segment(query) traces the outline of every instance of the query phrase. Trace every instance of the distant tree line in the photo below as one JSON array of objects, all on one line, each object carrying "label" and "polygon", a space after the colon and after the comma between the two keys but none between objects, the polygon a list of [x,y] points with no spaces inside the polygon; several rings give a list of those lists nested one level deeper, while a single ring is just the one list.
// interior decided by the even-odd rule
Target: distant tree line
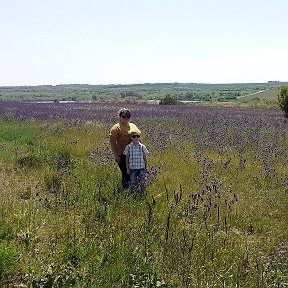
[{"label": "distant tree line", "polygon": [[[44,101],[57,99],[59,101],[92,101],[119,101],[156,100],[163,99],[162,103],[180,101],[234,101],[240,96],[250,95],[258,91],[270,89],[272,87],[279,89],[281,85],[277,86],[278,82],[276,84],[272,83],[258,83],[254,84],[250,83],[228,84],[208,84],[186,83],[151,83],[124,85],[97,85],[79,84],[30,86],[0,86],[0,101]],[[165,99],[166,95],[174,99]],[[288,85],[288,82],[282,85]],[[275,92],[275,99],[276,97],[277,92]]]}]

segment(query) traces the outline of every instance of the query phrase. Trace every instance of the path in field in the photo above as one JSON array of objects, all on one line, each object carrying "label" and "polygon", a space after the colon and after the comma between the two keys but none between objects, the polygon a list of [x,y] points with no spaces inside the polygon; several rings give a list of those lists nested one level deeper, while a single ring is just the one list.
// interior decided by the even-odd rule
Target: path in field
[{"label": "path in field", "polygon": [[[277,99],[277,97],[278,87],[277,89],[273,88],[267,88],[269,89],[261,90],[260,90],[256,92],[246,95],[237,97],[237,99],[243,99],[248,98],[246,99],[251,99],[258,96],[260,97],[258,98],[264,99],[268,99],[272,100],[273,99]],[[255,96],[256,94],[257,96]],[[252,97],[253,95],[254,97]]]}]

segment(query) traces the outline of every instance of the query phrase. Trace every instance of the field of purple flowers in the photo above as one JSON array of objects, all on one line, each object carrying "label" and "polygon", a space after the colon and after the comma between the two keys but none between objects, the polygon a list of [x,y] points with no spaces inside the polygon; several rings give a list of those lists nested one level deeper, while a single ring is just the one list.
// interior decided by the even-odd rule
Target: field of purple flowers
[{"label": "field of purple flowers", "polygon": [[0,284],[5,287],[87,287],[288,287],[288,226],[288,122],[279,109],[265,108],[211,107],[186,105],[166,106],[147,104],[124,105],[132,111],[132,120],[143,132],[143,141],[149,149],[146,196],[134,197],[119,189],[120,173],[112,159],[108,143],[109,128],[117,121],[117,112],[121,104],[103,103],[26,103],[0,102],[0,184],[1,192],[0,209]]}]

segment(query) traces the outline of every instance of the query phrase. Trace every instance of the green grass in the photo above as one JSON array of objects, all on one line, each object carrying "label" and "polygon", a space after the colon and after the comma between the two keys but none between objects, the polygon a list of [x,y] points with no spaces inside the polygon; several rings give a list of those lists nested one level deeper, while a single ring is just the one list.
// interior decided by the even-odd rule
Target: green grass
[{"label": "green grass", "polygon": [[25,128],[21,127],[18,127],[20,126],[16,124],[12,124],[2,127],[1,126],[0,137],[2,143],[8,143],[12,142],[14,144],[28,144],[32,142],[33,140],[33,132],[32,132]]},{"label": "green grass", "polygon": [[[275,159],[275,167],[279,181],[271,182],[249,150],[246,155],[245,168],[241,167],[241,157],[233,148],[222,154],[207,148],[201,159],[181,157],[181,151],[187,149],[193,155],[196,151],[193,143],[183,141],[178,149],[171,140],[165,150],[149,155],[149,166],[160,167],[160,172],[148,188],[146,197],[134,197],[119,190],[120,172],[112,161],[101,163],[107,144],[107,128],[96,123],[86,123],[76,127],[66,125],[65,121],[47,122],[44,130],[42,121],[11,122],[1,121],[0,143],[6,144],[0,151],[0,280],[1,286],[48,287],[285,287],[287,280],[287,260],[278,257],[277,250],[288,238],[287,191],[279,184],[280,178],[288,173],[287,167],[282,166],[282,159]],[[91,152],[97,148],[102,153],[98,158],[96,153],[91,159]],[[274,266],[266,263],[270,256],[276,261]],[[223,165],[230,158],[229,164]]]}]

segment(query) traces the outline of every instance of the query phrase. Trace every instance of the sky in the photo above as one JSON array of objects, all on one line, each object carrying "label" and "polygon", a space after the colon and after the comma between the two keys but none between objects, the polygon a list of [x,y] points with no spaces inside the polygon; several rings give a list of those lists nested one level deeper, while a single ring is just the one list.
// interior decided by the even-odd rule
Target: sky
[{"label": "sky", "polygon": [[0,86],[79,84],[125,84],[170,82],[193,83],[263,83],[269,81],[288,81],[288,39],[287,35],[288,21],[288,0],[265,1],[261,0],[176,0],[66,0],[0,0]]}]

